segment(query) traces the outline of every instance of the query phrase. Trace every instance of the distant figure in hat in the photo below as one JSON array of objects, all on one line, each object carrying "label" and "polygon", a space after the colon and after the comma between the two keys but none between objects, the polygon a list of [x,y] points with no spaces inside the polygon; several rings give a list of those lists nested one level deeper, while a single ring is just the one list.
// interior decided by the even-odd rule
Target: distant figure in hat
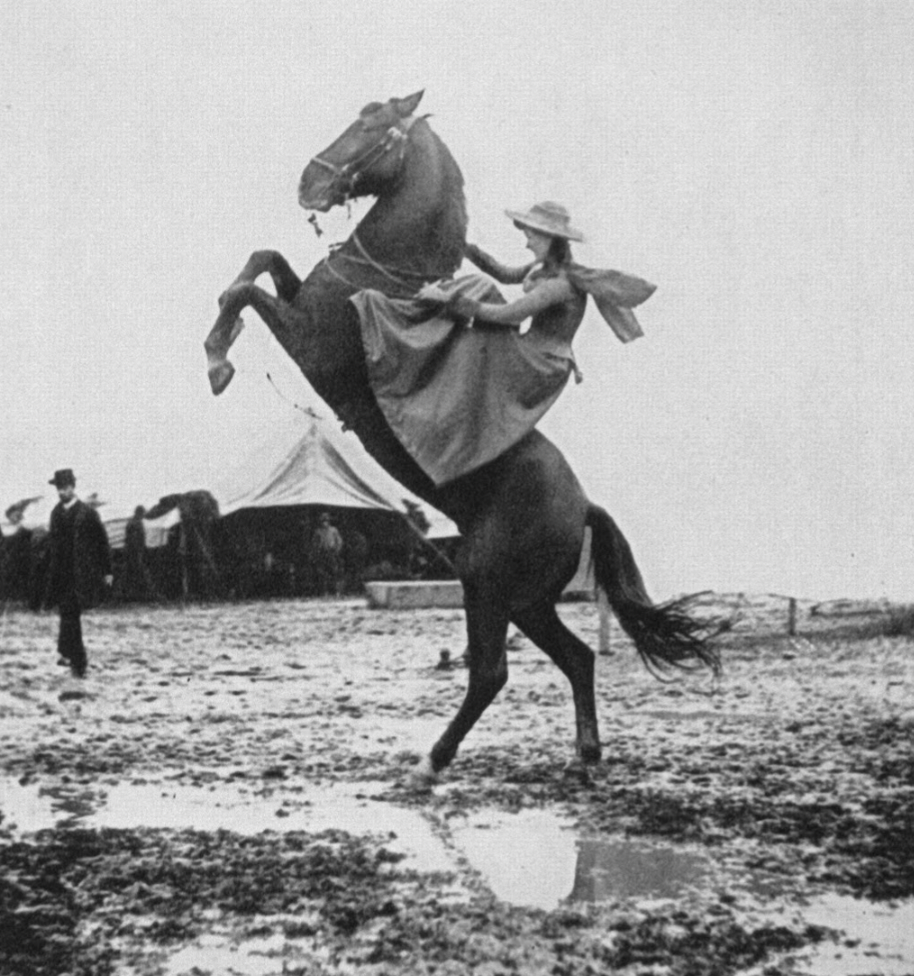
[{"label": "distant figure in hat", "polygon": [[318,526],[312,537],[312,558],[317,580],[319,595],[327,595],[340,596],[342,592],[343,576],[343,539],[338,529],[333,525],[329,514],[325,512],[320,515]]},{"label": "distant figure in hat", "polygon": [[[379,405],[397,437],[436,485],[447,483],[495,459],[528,434],[557,399],[572,374],[581,382],[571,343],[584,317],[589,294],[619,339],[625,343],[643,334],[631,308],[646,300],[656,288],[651,283],[617,271],[588,269],[573,262],[570,241],[584,241],[564,206],[548,200],[523,211],[505,211],[524,236],[534,261],[518,267],[506,267],[473,244],[466,245],[465,256],[485,272],[423,287],[417,294],[418,303],[393,300],[371,289],[358,292],[352,299],[359,311],[371,385]],[[503,298],[492,282],[521,286],[523,295],[509,302]]]},{"label": "distant figure in hat", "polygon": [[58,649],[62,664],[68,664],[75,677],[84,677],[87,667],[87,655],[82,636],[81,613],[101,603],[105,587],[112,584],[112,563],[108,537],[97,511],[76,496],[76,479],[71,469],[59,469],[49,483],[57,488],[60,500],[52,512],[50,522],[50,564],[46,602],[49,607],[57,607],[60,618]]},{"label": "distant figure in hat", "polygon": [[127,522],[125,528],[124,559],[124,569],[122,595],[126,601],[143,601],[149,597],[147,584],[148,572],[146,564],[147,547],[144,520],[146,513],[145,506],[135,506],[134,514]]},{"label": "distant figure in hat", "polygon": [[4,513],[12,531],[7,537],[0,536],[0,600],[27,602],[29,597],[31,566],[32,533],[23,523],[25,509],[37,498],[29,498],[20,501],[8,507]]}]

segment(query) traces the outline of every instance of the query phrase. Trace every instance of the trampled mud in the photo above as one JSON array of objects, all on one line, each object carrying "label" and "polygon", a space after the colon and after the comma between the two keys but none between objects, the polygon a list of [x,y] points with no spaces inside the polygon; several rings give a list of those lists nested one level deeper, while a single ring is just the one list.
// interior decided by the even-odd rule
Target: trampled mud
[{"label": "trampled mud", "polygon": [[[423,796],[406,789],[410,767],[452,715],[463,694],[465,670],[436,668],[444,649],[459,657],[464,631],[459,611],[391,612],[315,601],[94,613],[85,621],[92,668],[83,685],[63,678],[53,662],[53,617],[8,613],[0,656],[7,682],[0,693],[0,973],[253,973],[592,973],[854,973],[914,971],[910,939],[914,870],[913,644],[904,637],[769,634],[752,643],[741,633],[724,652],[725,672],[719,687],[698,675],[664,686],[649,677],[616,632],[611,655],[598,658],[598,700],[605,759],[588,773],[570,766],[574,716],[564,678],[531,644],[517,640],[509,653],[510,683],[470,736],[440,786]],[[593,604],[568,604],[561,613],[594,646],[598,624]]]}]

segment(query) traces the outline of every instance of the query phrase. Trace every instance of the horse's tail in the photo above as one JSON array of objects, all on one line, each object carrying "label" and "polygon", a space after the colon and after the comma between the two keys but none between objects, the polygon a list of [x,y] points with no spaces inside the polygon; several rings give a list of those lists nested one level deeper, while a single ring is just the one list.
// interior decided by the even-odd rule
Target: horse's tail
[{"label": "horse's tail", "polygon": [[695,619],[686,612],[683,599],[656,605],[649,598],[629,544],[611,516],[603,508],[590,504],[585,521],[592,531],[591,549],[596,583],[603,591],[621,626],[632,640],[642,660],[651,673],[658,677],[674,668],[690,671],[706,665],[717,675],[721,669],[719,655],[710,642],[717,632],[713,625]]}]

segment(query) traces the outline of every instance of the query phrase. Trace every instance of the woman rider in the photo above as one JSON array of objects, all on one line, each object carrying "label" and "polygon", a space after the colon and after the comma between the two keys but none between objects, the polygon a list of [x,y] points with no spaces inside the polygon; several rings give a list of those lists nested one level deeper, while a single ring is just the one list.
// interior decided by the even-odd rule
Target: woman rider
[{"label": "woman rider", "polygon": [[[535,261],[519,268],[506,268],[474,245],[468,245],[465,255],[487,275],[472,275],[423,287],[414,303],[391,299],[375,291],[363,290],[351,298],[359,310],[372,390],[391,428],[416,461],[438,486],[493,460],[531,431],[559,396],[573,371],[580,382],[571,343],[585,313],[588,293],[623,342],[643,334],[630,309],[654,292],[654,285],[618,272],[587,269],[572,262],[570,241],[583,241],[582,233],[571,226],[569,214],[559,203],[543,202],[524,212],[505,211],[524,234]],[[492,283],[492,278],[503,284],[522,284],[523,296],[507,303]],[[529,318],[530,326],[521,334],[519,326]]]}]

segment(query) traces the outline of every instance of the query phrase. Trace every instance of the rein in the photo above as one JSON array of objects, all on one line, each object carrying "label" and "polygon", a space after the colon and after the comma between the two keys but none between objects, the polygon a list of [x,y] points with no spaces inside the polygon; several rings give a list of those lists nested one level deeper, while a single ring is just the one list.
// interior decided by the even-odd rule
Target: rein
[{"label": "rein", "polygon": [[[393,283],[414,294],[418,284],[451,276],[449,271],[445,274],[419,272],[410,269],[394,268],[382,264],[370,256],[359,238],[356,230],[350,237],[360,255],[342,253],[338,248],[324,258],[323,262],[329,271],[346,284],[358,290],[361,286],[349,280],[330,263],[340,259],[347,260],[359,265],[371,267]],[[412,282],[406,280],[407,276],[413,278]]]}]

